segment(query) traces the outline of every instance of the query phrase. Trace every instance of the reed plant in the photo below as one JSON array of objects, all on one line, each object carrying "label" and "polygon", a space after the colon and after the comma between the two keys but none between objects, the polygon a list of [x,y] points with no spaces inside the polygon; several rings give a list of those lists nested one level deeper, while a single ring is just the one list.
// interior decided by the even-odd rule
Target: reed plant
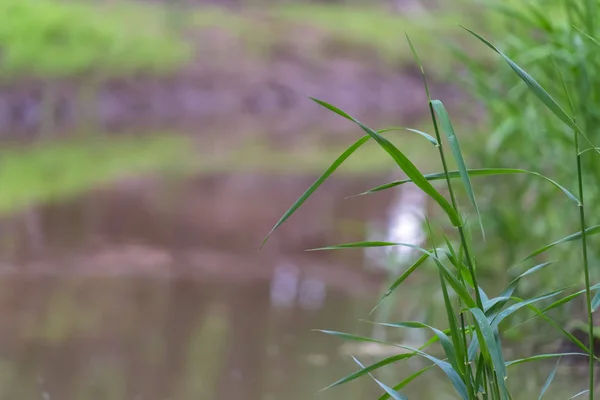
[{"label": "reed plant", "polygon": [[[558,103],[564,105],[591,142],[600,143],[600,113],[597,105],[600,98],[600,48],[597,40],[600,36],[600,26],[595,17],[600,9],[600,0],[558,0],[554,1],[534,0],[486,0],[481,2],[493,18],[497,35],[496,45],[540,82],[558,82],[554,85],[548,85],[547,90]],[[472,52],[470,46],[464,46],[455,56],[468,65],[463,76],[466,90],[481,103],[485,111],[481,135],[474,131],[464,149],[474,167],[492,165],[517,165],[525,169],[532,169],[566,183],[576,181],[573,171],[573,145],[572,128],[565,124],[559,127],[549,111],[510,70],[502,67],[500,59],[487,63],[473,62],[467,54]],[[496,253],[499,275],[503,265],[515,263],[533,247],[560,238],[561,233],[577,229],[580,224],[577,210],[566,210],[569,218],[556,211],[557,203],[551,188],[544,184],[526,179],[496,180],[494,190],[485,190],[480,193],[479,202],[484,212],[490,240],[475,249],[479,254]],[[598,215],[599,203],[592,200],[600,196],[600,160],[590,155],[589,149],[581,160],[583,181],[592,183],[585,189],[589,215]],[[542,273],[535,282],[531,282],[522,288],[533,291],[542,286],[555,285],[571,278],[567,268],[549,273]],[[552,255],[566,262],[576,262],[578,256],[569,246],[538,256],[537,261],[548,261]],[[594,238],[589,249],[590,265],[600,261],[600,248]],[[584,139],[580,144],[583,151],[593,146]],[[572,94],[571,98],[560,83],[563,79]],[[527,232],[527,240],[523,240],[523,232]],[[565,307],[565,311],[572,312],[572,307]],[[521,218],[525,213],[530,218]]]},{"label": "reed plant", "polygon": [[[491,43],[478,34],[467,29],[469,33],[498,55],[538,101],[551,115],[558,130],[564,125],[571,133],[571,155],[570,162],[577,189],[574,193],[553,179],[539,172],[518,168],[469,168],[461,149],[460,142],[443,102],[432,97],[427,84],[425,71],[413,46],[407,38],[423,77],[434,135],[411,128],[372,129],[341,109],[317,99],[313,101],[357,125],[365,134],[343,152],[288,210],[275,225],[265,240],[282,224],[354,153],[370,140],[374,140],[385,154],[393,159],[406,178],[366,191],[364,195],[399,187],[405,184],[414,184],[439,206],[444,217],[436,226],[427,221],[428,246],[422,247],[407,243],[375,241],[340,244],[316,249],[320,251],[372,247],[405,246],[415,249],[420,255],[391,285],[375,306],[374,311],[412,275],[418,273],[428,263],[435,268],[447,318],[447,327],[435,327],[420,321],[380,322],[376,324],[391,328],[428,330],[433,337],[419,348],[336,331],[324,330],[319,331],[349,341],[376,343],[396,347],[399,353],[367,366],[354,357],[359,370],[331,384],[329,388],[369,375],[384,392],[380,399],[406,399],[401,393],[404,387],[432,368],[439,368],[446,376],[460,399],[468,400],[477,399],[503,400],[515,398],[509,389],[510,371],[516,365],[548,359],[558,359],[546,382],[540,389],[539,399],[547,393],[562,357],[580,357],[589,361],[589,385],[576,395],[594,398],[594,365],[592,312],[600,303],[599,286],[590,283],[587,243],[589,236],[600,232],[600,227],[587,225],[584,192],[587,186],[582,165],[583,157],[596,157],[599,152],[574,116],[574,105],[568,112],[527,72]],[[486,240],[486,220],[480,211],[471,179],[483,176],[491,178],[499,175],[521,175],[546,186],[565,199],[578,214],[577,231],[531,252],[516,265],[507,265],[519,269],[519,274],[499,293],[489,293],[480,283],[480,272],[494,255],[490,254],[485,258],[475,249]],[[534,316],[528,320],[548,324],[578,348],[577,352],[536,354],[510,360],[505,360],[506,350],[503,346],[503,334],[512,327],[511,315],[526,309]],[[533,259],[562,244],[576,240],[581,242],[577,273],[583,277],[584,287],[574,292],[572,285],[546,288],[540,294],[524,297],[517,290],[521,282],[536,278],[541,273],[557,264],[550,261],[534,264]],[[391,130],[402,130],[421,136],[434,147],[441,162],[442,171],[430,174],[422,173],[406,155],[386,137]],[[577,338],[552,317],[551,312],[583,296],[586,304],[588,343]],[[429,364],[410,376],[404,377],[394,386],[389,386],[371,375],[374,371],[394,363],[407,361],[416,357],[424,358]],[[453,226],[454,234],[438,233],[446,220]],[[444,354],[439,356],[433,351],[433,344],[440,344]],[[466,193],[467,205],[461,203],[458,191]],[[560,87],[568,97],[568,82],[563,81]],[[443,182],[444,187],[436,187],[435,181]],[[450,170],[451,161],[457,170]]]}]

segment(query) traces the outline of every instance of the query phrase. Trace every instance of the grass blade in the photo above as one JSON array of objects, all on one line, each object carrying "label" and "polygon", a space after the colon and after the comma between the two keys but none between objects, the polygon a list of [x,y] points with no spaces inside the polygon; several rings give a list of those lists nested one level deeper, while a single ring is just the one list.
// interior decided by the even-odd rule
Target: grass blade
[{"label": "grass blade", "polygon": [[553,264],[552,262],[547,262],[545,263],[539,264],[529,269],[511,281],[498,297],[492,299],[487,303],[487,307],[485,309],[487,316],[495,316],[500,310],[510,299],[517,287],[521,279]]},{"label": "grass blade", "polygon": [[589,389],[587,389],[585,390],[580,392],[569,398],[568,400],[571,400],[581,396],[585,394],[589,393]]},{"label": "grass blade", "polygon": [[376,241],[365,241],[363,242],[357,242],[335,245],[320,248],[308,249],[305,251],[318,251],[333,250],[355,248],[368,248],[381,247],[398,246],[402,246],[412,248],[426,254],[434,254],[416,245],[405,243],[396,242]]},{"label": "grass blade", "polygon": [[[431,365],[426,367],[414,373],[408,377],[392,388],[393,390],[398,391],[405,387],[407,385],[415,379],[436,365],[434,364]],[[387,393],[383,395],[377,400],[387,400],[391,398],[391,396]]]},{"label": "grass blade", "polygon": [[[408,321],[409,322],[389,323],[374,323],[377,325],[389,327],[400,328],[425,328],[431,330],[437,337],[440,342],[445,353],[446,357],[450,363],[456,371],[461,371],[456,353],[455,348],[449,337],[445,333],[438,329],[426,324],[420,322]],[[456,334],[453,329],[453,335],[457,335]]]},{"label": "grass blade", "polygon": [[324,388],[320,391],[324,391],[340,385],[354,380],[368,374],[373,371],[388,365],[404,359],[410,358],[415,355],[411,353],[407,353],[405,354],[400,354],[386,358],[365,368],[363,365],[362,369],[346,376]]},{"label": "grass blade", "polygon": [[[525,261],[534,257],[560,244],[580,239],[582,235],[581,231],[572,234],[555,241],[536,250],[524,258],[521,262]],[[591,227],[590,227],[585,230],[586,235],[589,236],[600,233],[600,225],[596,225]]]},{"label": "grass blade", "polygon": [[[472,177],[483,176],[508,175],[515,174],[527,174],[541,178],[552,184],[560,190],[572,201],[579,206],[580,203],[577,197],[564,187],[550,178],[536,172],[521,169],[507,168],[485,168],[483,169],[471,169],[467,170],[468,175]],[[388,183],[374,188],[370,190],[350,197],[361,196],[384,190],[404,184],[413,182],[411,179],[405,179]],[[424,175],[425,179],[432,181],[445,179],[445,174],[441,172]],[[449,178],[454,179],[460,177],[460,171],[449,171]]]},{"label": "grass blade", "polygon": [[369,315],[373,313],[383,302],[386,298],[390,296],[396,288],[400,286],[413,272],[429,258],[429,254],[422,254],[410,267],[405,270],[399,278],[395,280],[389,288],[383,295],[375,306],[370,312]]},{"label": "grass blade", "polygon": [[341,164],[365,143],[370,139],[370,136],[365,135],[343,152],[319,178],[308,188],[284,214],[267,235],[263,241],[261,248],[264,246],[271,234],[289,218],[329,177]]},{"label": "grass blade", "polygon": [[315,102],[339,115],[352,121],[358,125],[378,143],[394,160],[401,169],[421,190],[438,203],[448,216],[454,226],[462,226],[461,218],[451,205],[429,182],[411,161],[389,141],[373,130],[343,111],[327,103],[317,99],[311,98]]},{"label": "grass blade", "polygon": [[572,27],[575,29],[591,41],[595,44],[599,46],[600,46],[600,42],[588,34],[584,32],[579,28],[575,26]]},{"label": "grass blade", "polygon": [[589,354],[581,353],[576,353],[570,352],[568,353],[561,353],[545,354],[541,354],[525,358],[510,361],[505,363],[507,367],[525,363],[539,360],[559,357],[570,356],[583,356],[587,357]]},{"label": "grass blade", "polygon": [[376,242],[359,242],[343,244],[308,250],[306,251],[314,251],[335,250],[351,248],[367,248],[374,247],[397,246],[403,246],[411,248],[429,256],[436,264],[436,265],[453,289],[461,299],[466,304],[470,307],[474,305],[473,300],[470,296],[467,290],[441,261],[435,254],[418,246],[406,243],[384,242],[374,241]]},{"label": "grass blade", "polygon": [[537,81],[524,70],[487,40],[470,29],[462,27],[502,57],[508,64],[511,68],[528,87],[533,94],[557,117],[581,136],[589,144],[594,147],[594,145],[581,129],[574,121],[560,106],[552,97]]},{"label": "grass blade", "polygon": [[[578,291],[558,300],[547,306],[541,311],[546,312],[547,312],[571,301],[582,294],[583,294],[587,291],[584,289],[579,291]],[[592,291],[597,289],[600,288],[600,284],[596,284],[590,288]]]},{"label": "grass blade", "polygon": [[[391,388],[375,378],[373,375],[369,373],[369,376],[388,394],[395,400],[409,400],[404,396],[403,396],[396,391]],[[352,356],[353,360],[363,369],[365,369],[363,365],[356,357]]]},{"label": "grass blade", "polygon": [[592,300],[592,312],[595,312],[598,308],[600,305],[600,291],[597,291]]},{"label": "grass blade", "polygon": [[447,111],[443,103],[439,100],[431,100],[431,104],[439,119],[443,132],[445,133],[449,143],[454,157],[457,164],[460,177],[467,192],[467,194],[477,214],[481,230],[484,237],[485,237],[481,215],[477,203],[465,162],[461,151],[459,142]]},{"label": "grass blade", "polygon": [[555,365],[555,366],[549,375],[544,385],[541,390],[538,400],[542,400],[545,394],[549,388],[556,374],[560,361],[560,356]]},{"label": "grass blade", "polygon": [[368,342],[389,345],[403,349],[416,354],[431,361],[445,373],[463,400],[469,400],[465,384],[457,373],[448,362],[439,359],[421,351],[408,346],[397,344],[392,344],[355,335],[333,331],[323,330],[318,330],[318,331],[344,339],[363,342]]},{"label": "grass blade", "polygon": [[437,140],[432,136],[428,134],[427,133],[416,129],[404,127],[392,127],[388,128],[382,129],[376,131],[380,134],[391,131],[399,131],[403,130],[415,133],[420,135],[426,139],[432,144],[435,146],[439,146],[439,144]]},{"label": "grass blade", "polygon": [[498,341],[495,336],[494,331],[483,311],[477,308],[471,308],[469,310],[475,318],[476,324],[476,330],[482,353],[493,365],[502,398],[507,399],[508,397],[508,391],[505,384],[506,372],[506,366],[501,354]]},{"label": "grass blade", "polygon": [[566,287],[562,289],[556,290],[548,293],[525,300],[513,298],[518,301],[517,303],[500,312],[492,321],[492,325],[496,330],[500,323],[507,317],[522,308],[530,304],[553,297],[565,291]]}]

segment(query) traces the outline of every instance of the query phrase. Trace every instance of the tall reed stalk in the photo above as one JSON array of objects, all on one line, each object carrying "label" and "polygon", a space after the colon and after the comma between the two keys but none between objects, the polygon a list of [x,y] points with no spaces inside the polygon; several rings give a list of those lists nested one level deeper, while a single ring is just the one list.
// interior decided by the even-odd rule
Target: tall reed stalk
[{"label": "tall reed stalk", "polygon": [[[444,373],[460,398],[464,400],[484,399],[495,400],[512,399],[507,383],[508,369],[515,365],[544,359],[568,356],[588,357],[590,370],[589,397],[594,399],[593,364],[596,358],[593,352],[592,292],[599,289],[600,285],[590,286],[589,268],[587,256],[587,236],[600,232],[598,227],[587,228],[583,203],[584,188],[583,184],[579,140],[583,139],[594,147],[583,131],[534,78],[484,38],[473,32],[468,31],[502,57],[535,96],[575,134],[579,191],[577,196],[551,178],[537,172],[514,168],[494,168],[468,169],[456,133],[443,102],[431,97],[424,69],[410,40],[415,59],[421,70],[434,132],[433,136],[425,132],[410,128],[392,128],[373,130],[343,110],[317,99],[313,101],[357,125],[365,134],[336,159],[332,164],[287,211],[275,225],[265,240],[298,209],[339,166],[369,140],[374,140],[387,155],[392,158],[407,178],[374,188],[362,194],[366,195],[412,183],[437,203],[454,228],[459,239],[457,245],[444,236],[445,247],[438,246],[434,239],[434,230],[427,221],[431,247],[425,248],[406,243],[375,241],[347,243],[312,250],[326,250],[394,246],[406,246],[414,249],[422,255],[397,278],[376,305],[375,309],[414,273],[430,261],[436,268],[448,323],[448,328],[440,329],[419,321],[411,321],[375,323],[383,327],[405,329],[425,329],[434,334],[430,340],[418,348],[335,331],[320,331],[347,340],[384,344],[396,347],[403,352],[367,366],[354,358],[360,369],[330,385],[329,389],[368,374],[384,392],[380,399],[406,399],[400,392],[404,387],[430,369],[436,367]],[[581,230],[536,250],[523,260],[522,264],[564,242],[581,239],[585,280],[585,289],[566,295],[571,286],[562,287],[525,299],[515,295],[520,281],[551,266],[551,261],[532,266],[515,278],[495,297],[490,297],[479,283],[473,246],[467,231],[469,227],[459,205],[455,180],[459,179],[477,219],[483,236],[483,225],[471,180],[472,176],[525,175],[549,185],[579,208]],[[511,315],[525,307],[576,345],[583,352],[537,354],[505,362],[501,335],[507,328]],[[443,168],[442,172],[424,175],[397,146],[386,138],[388,132],[399,130],[419,135],[435,146]],[[549,316],[548,312],[568,303],[585,293],[590,326],[588,345],[584,344]],[[430,364],[391,387],[372,376],[372,372],[387,365],[415,357],[425,358]],[[539,398],[543,397],[555,376],[558,365],[558,361],[541,389]],[[444,143],[450,148],[457,170],[449,170]],[[432,184],[438,180],[444,181],[450,200]],[[441,344],[443,355],[434,355],[430,346],[435,343]]]}]

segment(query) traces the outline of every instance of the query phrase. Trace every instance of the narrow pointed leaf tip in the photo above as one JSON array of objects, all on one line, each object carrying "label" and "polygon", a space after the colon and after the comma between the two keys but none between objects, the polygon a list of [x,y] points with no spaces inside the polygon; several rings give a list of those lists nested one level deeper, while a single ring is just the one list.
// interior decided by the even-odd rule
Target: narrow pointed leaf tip
[{"label": "narrow pointed leaf tip", "polygon": [[395,146],[388,140],[375,131],[336,107],[320,100],[311,98],[315,102],[339,115],[356,123],[359,127],[376,141],[382,149],[388,153],[396,163],[401,170],[411,179],[414,184],[430,197],[438,203],[450,220],[453,225],[458,227],[463,225],[461,217],[444,196],[441,195],[423,175],[417,167]]},{"label": "narrow pointed leaf tip", "polygon": [[280,226],[312,195],[337,169],[342,163],[364,144],[370,139],[370,135],[365,135],[354,143],[339,156],[330,166],[296,201],[284,214],[267,235],[259,248],[263,248],[267,241],[274,231]]},{"label": "narrow pointed leaf tip", "polygon": [[428,101],[429,99],[430,101],[431,97],[427,82],[425,75],[425,72],[422,64],[417,52],[408,34],[405,31],[405,35],[407,39],[409,45],[414,58],[420,70],[424,86],[426,93]]},{"label": "narrow pointed leaf tip", "polygon": [[[369,372],[369,375],[383,390],[395,400],[408,400],[407,398],[377,379],[371,374]],[[354,356],[351,356],[357,365],[364,370],[365,368],[363,364]]]},{"label": "narrow pointed leaf tip", "polygon": [[[595,147],[589,138],[568,114],[563,109],[549,93],[530,75],[523,69],[491,43],[480,35],[469,29],[463,26],[461,27],[470,33],[483,43],[502,57],[508,64],[511,68],[528,87],[533,94],[557,117],[584,139],[589,144],[593,147]],[[598,154],[600,154],[600,150],[596,150]]]},{"label": "narrow pointed leaf tip", "polygon": [[485,235],[481,215],[476,200],[469,175],[460,146],[459,141],[456,135],[448,113],[443,103],[439,100],[431,100],[431,104],[437,115],[443,130],[448,140],[454,157],[458,167],[458,171],[470,201],[476,212],[482,234],[485,240]]}]

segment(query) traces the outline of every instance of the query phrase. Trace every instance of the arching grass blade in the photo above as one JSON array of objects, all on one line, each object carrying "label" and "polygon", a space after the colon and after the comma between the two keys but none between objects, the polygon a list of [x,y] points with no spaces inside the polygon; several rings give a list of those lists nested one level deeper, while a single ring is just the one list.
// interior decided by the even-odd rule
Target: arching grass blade
[{"label": "arching grass blade", "polygon": [[[377,325],[398,328],[414,328],[421,329],[423,328],[431,330],[437,337],[440,342],[445,353],[446,357],[455,370],[460,372],[462,376],[462,372],[465,366],[459,366],[459,362],[456,353],[456,349],[448,336],[440,330],[424,323],[412,321],[405,321],[407,322],[389,323],[374,323]],[[453,335],[457,335],[457,330],[453,330]]]},{"label": "arching grass blade", "polygon": [[506,362],[506,366],[508,367],[524,363],[540,360],[559,357],[572,356],[582,356],[587,357],[589,354],[583,353],[567,352],[569,353],[561,353],[541,354],[525,358],[510,361]]},{"label": "arching grass blade", "polygon": [[[478,34],[467,28],[462,27],[502,57],[508,64],[511,68],[528,87],[533,94],[557,117],[578,134],[589,144],[593,147],[596,147],[594,145],[581,129],[574,121],[560,106],[552,97],[535,79],[487,40]],[[600,155],[600,150],[598,152]]]},{"label": "arching grass blade", "polygon": [[545,394],[549,388],[556,374],[560,361],[560,356],[555,365],[555,366],[549,375],[544,385],[541,390],[538,400],[542,400]]},{"label": "arching grass blade", "polygon": [[[522,262],[532,258],[560,244],[580,239],[582,235],[581,231],[572,234],[553,242],[538,249],[531,253],[522,260]],[[594,235],[600,233],[600,225],[596,225],[591,227],[590,227],[585,230],[587,236]]]},{"label": "arching grass blade", "polygon": [[[415,379],[436,365],[434,364],[431,365],[426,367],[414,373],[392,388],[393,390],[398,391],[405,387],[407,385]],[[377,400],[387,400],[391,398],[391,396],[387,393],[383,395]]]},{"label": "arching grass blade", "polygon": [[329,177],[341,164],[365,143],[370,139],[370,135],[365,135],[343,152],[331,165],[299,198],[284,214],[267,235],[263,241],[261,247],[263,247],[272,233],[288,219]]},{"label": "arching grass blade", "polygon": [[[469,400],[466,387],[458,374],[448,362],[441,360],[426,353],[408,346],[397,344],[391,344],[395,347],[401,348],[410,352],[418,355],[431,361],[443,371],[450,380],[452,384],[463,400]],[[354,335],[342,333],[334,331],[318,330],[321,332],[339,337],[343,339],[350,340],[383,344],[390,344],[388,343],[379,341]]]},{"label": "arching grass blade", "polygon": [[428,140],[431,144],[435,146],[439,146],[439,144],[437,140],[432,136],[427,133],[420,130],[415,129],[406,127],[392,127],[388,128],[382,129],[375,131],[379,134],[392,131],[401,131],[403,130],[415,133],[419,135]]},{"label": "arching grass blade", "polygon": [[437,116],[443,131],[447,138],[452,151],[453,155],[458,167],[458,171],[470,201],[476,212],[478,217],[479,223],[483,236],[485,237],[481,215],[476,200],[475,196],[459,142],[447,111],[443,103],[439,100],[431,100],[431,104]]},{"label": "arching grass blade", "polygon": [[[580,203],[577,197],[564,187],[550,178],[536,172],[521,169],[507,168],[486,168],[482,169],[468,169],[467,172],[470,177],[503,175],[522,174],[527,174],[544,179],[559,189],[573,202],[578,205]],[[362,193],[350,197],[360,196],[369,194],[388,189],[408,183],[412,183],[412,179],[405,179],[388,183],[374,188]],[[428,181],[444,180],[446,175],[442,172],[423,175]],[[449,171],[449,179],[460,178],[460,171]]]},{"label": "arching grass blade", "polygon": [[489,360],[493,366],[495,375],[496,375],[501,395],[503,399],[508,399],[508,391],[505,384],[506,372],[506,367],[502,357],[500,348],[493,329],[483,311],[477,308],[472,308],[469,310],[474,317],[476,322],[476,331],[482,354]]},{"label": "arching grass blade", "polygon": [[315,98],[310,98],[315,102],[345,118],[349,119],[355,123],[375,140],[394,160],[401,169],[421,190],[438,203],[448,216],[454,226],[462,226],[462,220],[456,211],[451,205],[429,182],[412,162],[390,142],[375,131],[365,125],[345,112],[336,107]]},{"label": "arching grass blade", "polygon": [[[391,388],[382,382],[377,379],[371,374],[369,372],[369,376],[388,394],[395,400],[408,400],[407,398]],[[352,357],[356,364],[360,367],[364,369],[363,365],[356,357],[352,356]]]},{"label": "arching grass blade", "polygon": [[429,254],[422,254],[413,264],[402,273],[400,277],[395,280],[385,293],[384,293],[375,306],[370,312],[369,315],[373,313],[383,302],[386,298],[390,296],[396,288],[400,286],[410,275],[429,258]]},{"label": "arching grass blade", "polygon": [[324,391],[340,385],[354,380],[372,372],[373,371],[401,360],[404,360],[412,357],[416,354],[410,353],[400,354],[386,358],[367,367],[363,366],[360,370],[346,376],[333,383],[321,390]]}]

